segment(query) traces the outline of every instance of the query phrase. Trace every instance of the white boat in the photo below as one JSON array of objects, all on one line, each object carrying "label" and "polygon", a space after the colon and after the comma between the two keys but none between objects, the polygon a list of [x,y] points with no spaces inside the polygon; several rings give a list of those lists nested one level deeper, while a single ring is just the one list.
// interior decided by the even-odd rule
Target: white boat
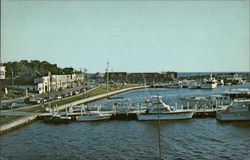
[{"label": "white boat", "polygon": [[232,99],[239,98],[245,98],[249,99],[250,97],[250,89],[248,88],[242,88],[240,89],[235,89],[228,91],[225,92],[224,95],[228,96]]},{"label": "white boat", "polygon": [[246,120],[250,120],[250,99],[246,99],[248,100],[235,100],[229,105],[228,106],[225,110],[220,110],[216,112],[216,119],[220,121],[229,121]]},{"label": "white boat", "polygon": [[161,99],[161,96],[152,96],[150,100],[150,102],[146,112],[138,113],[137,115],[137,119],[140,120],[159,120],[157,119],[164,120],[176,120],[187,119],[191,119],[194,113],[194,110],[190,109],[182,110],[184,109],[177,109],[173,106],[168,105],[164,103]]},{"label": "white boat", "polygon": [[105,120],[109,120],[112,115],[113,114],[103,113],[88,113],[84,114],[80,115],[82,116],[77,116],[76,119],[76,121],[96,121]]},{"label": "white boat", "polygon": [[224,80],[223,79],[219,79],[218,81],[217,79],[217,85],[224,85]]},{"label": "white boat", "polygon": [[112,115],[113,114],[105,113],[101,113],[98,105],[97,111],[86,111],[84,105],[81,110],[81,115],[76,117],[76,121],[83,121],[81,122],[88,121],[96,121],[105,120],[109,120]]},{"label": "white boat", "polygon": [[204,79],[201,84],[200,87],[200,88],[205,89],[212,89],[217,87],[217,80],[214,78],[212,78],[212,74],[210,74],[210,78]]},{"label": "white boat", "polygon": [[232,103],[232,101],[229,96],[217,95],[212,95],[209,97],[210,101],[210,102],[214,109],[215,108],[219,109],[223,109],[228,108],[226,107]]},{"label": "white boat", "polygon": [[199,84],[194,80],[191,80],[188,85],[188,88],[191,89],[195,89],[200,88]]},{"label": "white boat", "polygon": [[44,122],[51,123],[69,123],[71,121],[71,117],[67,116],[64,116],[59,114],[55,114],[50,117],[45,119]]}]

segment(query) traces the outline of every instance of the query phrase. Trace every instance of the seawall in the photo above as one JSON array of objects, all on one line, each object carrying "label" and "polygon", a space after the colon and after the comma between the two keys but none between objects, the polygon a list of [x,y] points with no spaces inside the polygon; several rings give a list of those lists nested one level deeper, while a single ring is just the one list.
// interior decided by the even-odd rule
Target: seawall
[{"label": "seawall", "polygon": [[38,115],[30,115],[32,116],[28,116],[15,120],[12,122],[5,124],[1,125],[0,128],[0,134],[2,134],[10,130],[21,126],[29,123],[35,120],[36,120],[37,116]]}]

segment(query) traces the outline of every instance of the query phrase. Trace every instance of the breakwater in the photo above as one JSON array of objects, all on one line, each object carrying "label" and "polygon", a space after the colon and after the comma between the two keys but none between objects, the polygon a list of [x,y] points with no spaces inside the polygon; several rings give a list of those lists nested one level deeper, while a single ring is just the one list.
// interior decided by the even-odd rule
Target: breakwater
[{"label": "breakwater", "polygon": [[19,127],[29,123],[35,120],[36,120],[37,116],[38,115],[29,115],[31,116],[26,116],[13,121],[14,122],[11,122],[6,124],[2,124],[0,127],[0,134],[2,134],[8,131]]}]

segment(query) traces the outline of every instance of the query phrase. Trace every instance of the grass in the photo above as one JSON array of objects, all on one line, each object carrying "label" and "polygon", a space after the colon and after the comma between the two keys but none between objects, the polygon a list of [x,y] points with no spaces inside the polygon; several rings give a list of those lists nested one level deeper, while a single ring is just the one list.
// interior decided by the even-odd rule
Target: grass
[{"label": "grass", "polygon": [[41,106],[41,105],[38,106],[30,108],[24,108],[17,111],[26,112],[44,112],[44,110]]},{"label": "grass", "polygon": [[[52,101],[51,106],[57,106],[55,105],[59,106],[69,103],[79,100],[83,99],[84,98],[84,95],[82,94],[79,95],[71,98],[60,100],[62,101],[53,102]],[[105,92],[107,91],[105,85],[104,87],[100,87],[93,90],[89,92],[85,95],[85,97],[91,97],[103,94],[107,93]],[[40,104],[39,106],[30,108],[22,109],[21,109],[17,111],[28,112],[44,112],[44,111]],[[109,92],[115,91],[121,89],[117,87],[110,87],[109,90]],[[134,86],[126,85],[122,87],[124,88],[123,89],[132,87]]]},{"label": "grass", "polygon": [[1,115],[0,118],[0,124],[3,124],[11,121],[19,118],[23,116],[10,115],[6,116],[5,115]]}]

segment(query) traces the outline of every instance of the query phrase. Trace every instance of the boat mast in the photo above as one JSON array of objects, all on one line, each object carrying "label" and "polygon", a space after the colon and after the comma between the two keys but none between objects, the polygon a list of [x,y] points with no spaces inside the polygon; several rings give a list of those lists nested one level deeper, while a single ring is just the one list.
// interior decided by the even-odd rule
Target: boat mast
[{"label": "boat mast", "polygon": [[109,78],[109,62],[107,62],[107,67],[106,71],[107,75],[107,80],[106,89],[107,95],[108,97],[108,92],[109,92],[108,88]]},{"label": "boat mast", "polygon": [[[158,104],[157,102],[158,108],[158,141],[159,155],[158,159],[161,160],[162,159],[161,156],[161,137],[160,122],[160,110],[159,103]],[[158,102],[159,102],[159,97],[157,94],[157,98]]]}]

